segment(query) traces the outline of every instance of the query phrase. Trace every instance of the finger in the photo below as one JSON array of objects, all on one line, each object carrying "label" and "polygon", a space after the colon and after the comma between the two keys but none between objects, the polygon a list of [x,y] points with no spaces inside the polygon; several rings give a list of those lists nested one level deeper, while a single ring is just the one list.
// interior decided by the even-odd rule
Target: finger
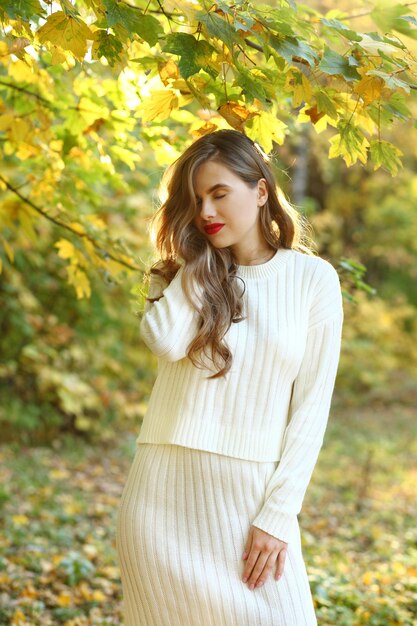
[{"label": "finger", "polygon": [[247,558],[247,557],[250,552],[252,543],[253,533],[253,526],[251,526],[248,534],[248,538],[247,539],[242,557],[243,560]]},{"label": "finger", "polygon": [[257,549],[252,548],[250,552],[247,560],[245,566],[242,578],[243,582],[246,582],[251,574],[254,567],[261,552]]},{"label": "finger", "polygon": [[282,576],[284,569],[284,565],[285,563],[287,550],[284,547],[279,553],[277,561],[277,564],[275,576],[275,580],[280,580],[278,579]]},{"label": "finger", "polygon": [[264,568],[266,563],[269,556],[269,552],[261,552],[258,557],[252,571],[249,576],[247,582],[248,586],[253,585],[254,587],[256,583]]},{"label": "finger", "polygon": [[263,570],[256,583],[255,584],[255,588],[262,586],[264,584],[273,568],[275,562],[276,562],[278,554],[276,550],[275,552],[270,553]]}]

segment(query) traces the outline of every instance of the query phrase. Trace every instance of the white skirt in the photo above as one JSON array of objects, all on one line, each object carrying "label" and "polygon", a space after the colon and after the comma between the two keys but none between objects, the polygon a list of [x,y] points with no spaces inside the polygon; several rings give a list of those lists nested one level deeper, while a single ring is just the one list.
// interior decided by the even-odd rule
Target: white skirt
[{"label": "white skirt", "polygon": [[251,523],[262,506],[266,485],[279,462],[256,462],[176,445],[138,443],[117,512],[116,527],[116,545],[122,585],[125,626],[318,626],[302,551],[298,520],[294,527],[293,538],[289,543],[282,577],[277,582],[273,577],[275,565],[262,587],[251,589],[242,580],[245,563],[242,558]]}]

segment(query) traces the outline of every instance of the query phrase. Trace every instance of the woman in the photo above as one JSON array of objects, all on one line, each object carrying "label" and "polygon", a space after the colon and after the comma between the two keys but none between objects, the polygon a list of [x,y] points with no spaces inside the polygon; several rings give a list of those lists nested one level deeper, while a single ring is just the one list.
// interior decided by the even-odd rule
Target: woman
[{"label": "woman", "polygon": [[275,181],[267,158],[252,140],[236,130],[221,130],[199,137],[165,172],[167,196],[153,220],[160,259],[151,270],[151,284],[140,327],[143,341],[158,358],[158,373],[137,440],[137,447],[118,510],[116,541],[120,566],[126,626],[315,626],[317,621],[303,557],[297,517],[323,441],[339,361],[343,313],[340,283],[335,268],[304,245],[303,219],[287,201]]}]

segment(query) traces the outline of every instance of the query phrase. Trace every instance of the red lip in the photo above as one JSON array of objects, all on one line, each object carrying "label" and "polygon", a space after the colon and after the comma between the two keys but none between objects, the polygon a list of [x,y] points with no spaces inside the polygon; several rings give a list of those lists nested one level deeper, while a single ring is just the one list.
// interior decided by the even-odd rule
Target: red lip
[{"label": "red lip", "polygon": [[211,224],[207,226],[204,227],[204,230],[209,234],[214,234],[218,232],[224,225],[224,224],[217,223],[215,224]]}]

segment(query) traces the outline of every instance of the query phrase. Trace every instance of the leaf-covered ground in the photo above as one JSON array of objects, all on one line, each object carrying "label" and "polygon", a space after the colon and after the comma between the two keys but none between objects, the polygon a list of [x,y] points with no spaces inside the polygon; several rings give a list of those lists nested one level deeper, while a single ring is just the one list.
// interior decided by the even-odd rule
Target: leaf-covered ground
[{"label": "leaf-covered ground", "polygon": [[[417,515],[416,498],[417,472],[417,426],[412,407],[372,407],[347,411],[333,409],[325,440],[299,519],[302,531],[304,553],[320,626],[411,626],[417,622]],[[0,447],[0,501],[2,513],[2,531],[0,539],[0,625],[36,626],[62,625],[69,626],[116,626],[122,624],[120,577],[115,550],[115,519],[117,506],[133,455],[135,432],[120,436],[112,449],[95,449],[68,437],[54,447],[22,448],[9,445]]]}]

